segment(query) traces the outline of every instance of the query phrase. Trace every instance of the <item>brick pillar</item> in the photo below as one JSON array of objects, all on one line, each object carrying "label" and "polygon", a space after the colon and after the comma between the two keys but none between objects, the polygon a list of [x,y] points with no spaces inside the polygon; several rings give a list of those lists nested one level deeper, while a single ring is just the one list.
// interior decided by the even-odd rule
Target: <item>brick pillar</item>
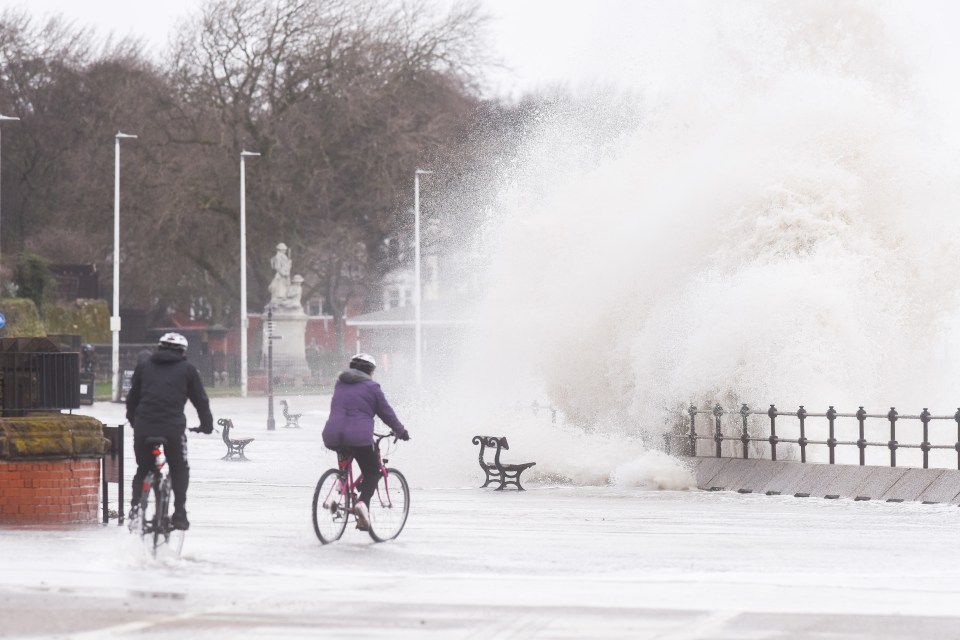
[{"label": "brick pillar", "polygon": [[97,522],[100,473],[100,460],[88,458],[34,461],[27,460],[14,462],[0,460],[0,525],[43,524],[88,524]]},{"label": "brick pillar", "polygon": [[93,524],[97,522],[101,459],[104,449],[102,423],[90,417],[55,413],[0,419],[0,525]]}]

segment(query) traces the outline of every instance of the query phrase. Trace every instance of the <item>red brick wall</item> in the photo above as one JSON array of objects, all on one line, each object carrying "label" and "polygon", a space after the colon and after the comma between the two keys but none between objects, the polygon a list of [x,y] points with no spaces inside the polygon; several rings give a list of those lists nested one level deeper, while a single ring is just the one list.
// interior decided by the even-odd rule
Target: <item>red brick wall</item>
[{"label": "red brick wall", "polygon": [[95,457],[57,460],[0,461],[0,525],[55,524],[95,524],[98,517],[98,498],[100,482],[100,460]]}]

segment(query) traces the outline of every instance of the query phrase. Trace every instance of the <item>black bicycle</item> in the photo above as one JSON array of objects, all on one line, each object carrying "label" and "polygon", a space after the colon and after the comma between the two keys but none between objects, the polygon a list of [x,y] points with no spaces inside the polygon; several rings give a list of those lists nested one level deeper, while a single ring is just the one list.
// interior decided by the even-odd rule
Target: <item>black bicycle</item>
[{"label": "black bicycle", "polygon": [[[150,547],[152,555],[156,556],[158,547],[169,544],[178,556],[182,550],[185,531],[173,528],[170,509],[172,501],[172,484],[166,469],[164,450],[169,444],[165,437],[148,437],[145,442],[150,447],[154,461],[154,469],[147,473],[143,481],[137,517],[130,520],[129,525],[131,532],[139,533],[146,544]],[[171,545],[171,538],[175,531],[179,534]],[[200,432],[200,428],[190,428],[189,431]]]}]

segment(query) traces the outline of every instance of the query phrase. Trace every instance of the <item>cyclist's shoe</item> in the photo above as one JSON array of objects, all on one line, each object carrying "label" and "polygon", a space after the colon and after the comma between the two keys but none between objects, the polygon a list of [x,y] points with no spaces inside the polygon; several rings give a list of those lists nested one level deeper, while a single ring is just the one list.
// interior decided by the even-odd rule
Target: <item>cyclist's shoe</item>
[{"label": "cyclist's shoe", "polygon": [[188,530],[190,525],[185,512],[175,512],[171,519],[171,524],[174,530]]},{"label": "cyclist's shoe", "polygon": [[132,531],[136,529],[139,525],[140,515],[140,510],[138,505],[136,505],[131,507],[128,516],[128,523],[127,521],[128,528]]},{"label": "cyclist's shoe", "polygon": [[363,531],[369,531],[369,512],[366,504],[358,501],[354,509],[355,515],[357,522],[357,529]]}]

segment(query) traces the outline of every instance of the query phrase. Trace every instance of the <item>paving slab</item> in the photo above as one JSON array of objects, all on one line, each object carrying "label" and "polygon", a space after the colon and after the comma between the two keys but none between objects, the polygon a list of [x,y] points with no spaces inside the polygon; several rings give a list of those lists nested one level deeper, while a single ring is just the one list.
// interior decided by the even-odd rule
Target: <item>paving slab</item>
[{"label": "paving slab", "polygon": [[695,472],[696,474],[697,486],[702,489],[708,489],[712,486],[711,481],[730,460],[729,458],[717,458],[698,458],[698,463]]},{"label": "paving slab", "polygon": [[843,495],[841,494],[832,494],[826,490],[831,482],[841,474],[842,470],[835,465],[823,464],[807,464],[806,466],[810,468],[809,472],[804,474],[798,478],[795,492],[803,492],[815,497],[823,497],[827,495]]},{"label": "paving slab", "polygon": [[862,483],[855,489],[856,497],[868,497],[873,500],[879,500],[897,482],[898,482],[908,470],[904,468],[876,467],[872,467]]},{"label": "paving slab", "polygon": [[879,498],[880,500],[917,501],[926,489],[945,472],[941,469],[926,469],[908,468],[901,478],[893,485]]},{"label": "paving slab", "polygon": [[956,470],[944,470],[918,497],[918,501],[952,504],[956,504],[960,503],[960,471]]},{"label": "paving slab", "polygon": [[960,470],[875,467],[854,465],[831,465],[819,463],[801,463],[794,461],[773,461],[760,459],[724,458],[691,458],[683,458],[696,475],[698,487],[702,489],[720,488],[725,490],[758,493],[774,492],[783,495],[803,494],[815,497],[835,496],[849,498],[863,497],[883,501],[919,501],[954,504],[960,504]]},{"label": "paving slab", "polygon": [[727,490],[739,490],[745,488],[752,488],[747,485],[746,480],[756,469],[760,461],[747,459],[730,459],[709,482],[709,488],[718,487]]},{"label": "paving slab", "polygon": [[803,463],[790,461],[786,462],[779,462],[775,463],[781,466],[780,470],[769,479],[760,490],[761,493],[774,492],[786,495],[796,493],[792,489],[800,476],[808,472],[805,468],[809,466]]},{"label": "paving slab", "polygon": [[862,467],[858,465],[832,465],[837,471],[836,475],[832,476],[822,489],[823,496],[836,496],[854,498],[858,495],[856,491],[864,482],[871,471],[870,467]]},{"label": "paving slab", "polygon": [[757,460],[750,473],[741,481],[742,489],[748,489],[755,493],[761,493],[763,489],[775,475],[781,472],[783,463],[766,460]]}]

